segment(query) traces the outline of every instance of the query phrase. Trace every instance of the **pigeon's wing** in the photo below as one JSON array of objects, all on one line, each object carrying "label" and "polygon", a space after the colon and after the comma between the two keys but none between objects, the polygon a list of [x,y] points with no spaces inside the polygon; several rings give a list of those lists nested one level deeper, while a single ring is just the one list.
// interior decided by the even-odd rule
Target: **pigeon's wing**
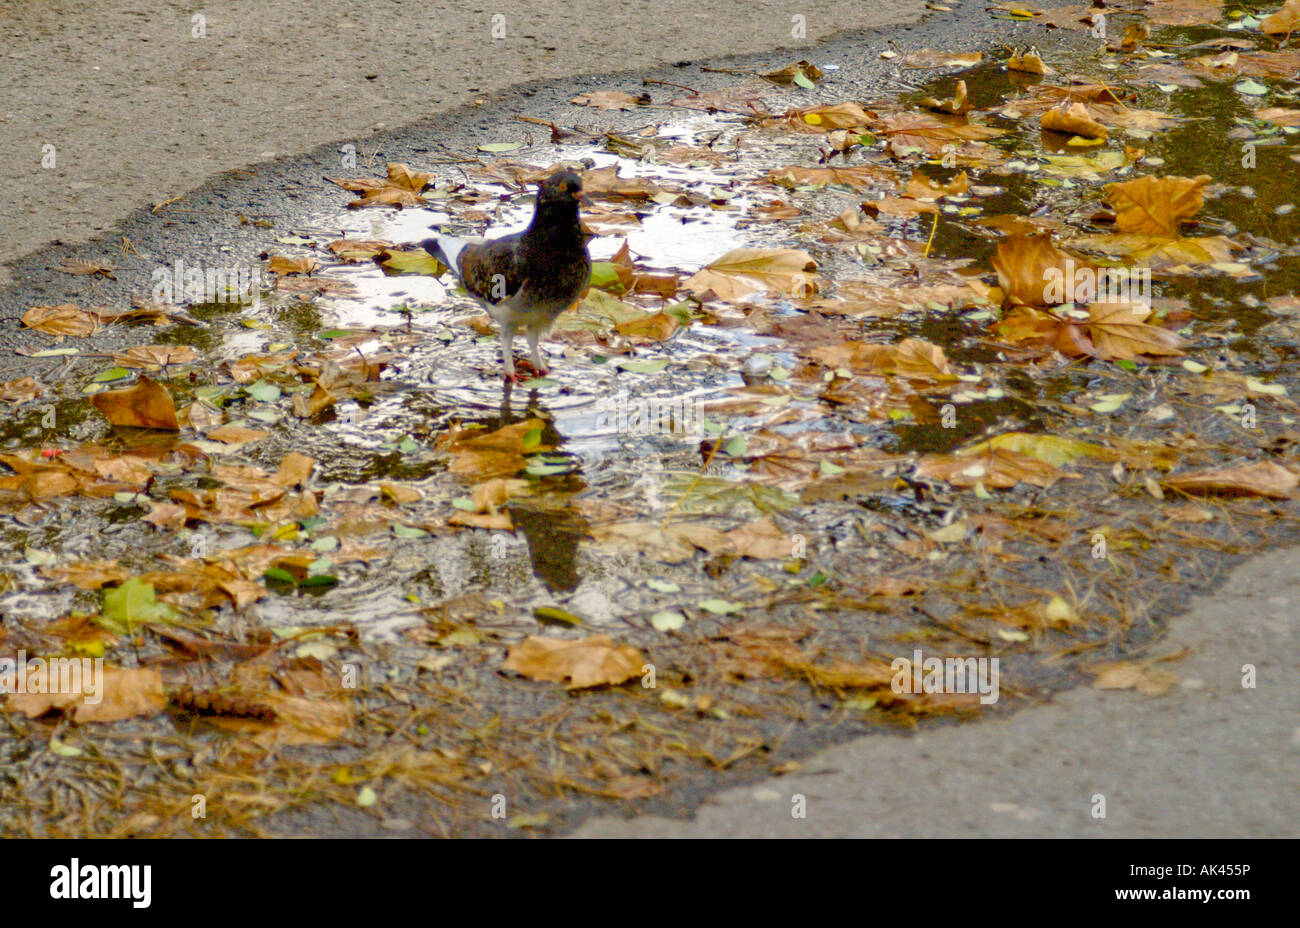
[{"label": "pigeon's wing", "polygon": [[424,242],[424,248],[454,271],[471,294],[489,303],[496,304],[517,294],[526,282],[520,270],[517,251],[519,235],[515,234],[488,241],[439,236]]}]

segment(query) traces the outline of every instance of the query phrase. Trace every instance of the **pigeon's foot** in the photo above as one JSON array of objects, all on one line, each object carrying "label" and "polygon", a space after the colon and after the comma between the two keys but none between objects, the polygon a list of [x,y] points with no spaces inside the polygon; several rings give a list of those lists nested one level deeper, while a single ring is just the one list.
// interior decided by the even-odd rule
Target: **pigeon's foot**
[{"label": "pigeon's foot", "polygon": [[544,368],[540,368],[530,361],[525,359],[516,360],[516,367],[522,368],[533,375],[538,377],[548,375],[548,370]]}]

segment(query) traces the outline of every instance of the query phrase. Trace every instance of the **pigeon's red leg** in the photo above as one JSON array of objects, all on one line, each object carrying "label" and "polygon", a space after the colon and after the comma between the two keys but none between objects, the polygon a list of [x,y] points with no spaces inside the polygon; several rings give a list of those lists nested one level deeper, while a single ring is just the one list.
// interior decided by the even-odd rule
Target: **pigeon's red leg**
[{"label": "pigeon's red leg", "polygon": [[535,376],[543,376],[548,373],[546,369],[540,369],[533,363],[526,359],[519,359],[515,361],[516,367],[530,373]]},{"label": "pigeon's red leg", "polygon": [[545,376],[548,372],[542,360],[539,343],[543,331],[539,328],[526,329],[526,336],[531,350],[532,366],[539,376]]}]

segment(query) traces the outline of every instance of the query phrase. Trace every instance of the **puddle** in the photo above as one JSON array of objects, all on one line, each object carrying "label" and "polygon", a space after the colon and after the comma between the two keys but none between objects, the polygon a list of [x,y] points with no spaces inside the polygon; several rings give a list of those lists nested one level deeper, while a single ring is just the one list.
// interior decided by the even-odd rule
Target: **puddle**
[{"label": "puddle", "polygon": [[[1293,161],[1261,148],[1272,170],[1243,167],[1239,143],[1262,130],[1232,80],[1166,93],[1158,83],[1119,73],[1138,93],[1128,107],[1166,111],[1186,122],[1167,131],[1117,130],[1105,151],[1144,147],[1146,161],[1071,177],[1081,153],[1058,139],[1041,139],[1034,120],[987,116],[984,123],[1014,130],[988,143],[1008,158],[1000,167],[966,167],[981,192],[943,201],[940,214],[878,215],[879,234],[835,236],[829,220],[896,188],[782,187],[762,180],[774,167],[821,165],[826,136],[758,128],[734,116],[654,110],[654,133],[585,139],[505,157],[543,166],[562,160],[663,186],[661,200],[601,198],[585,214],[625,230],[591,240],[593,260],[611,262],[625,243],[639,273],[689,275],[736,247],[805,249],[816,259],[823,292],[721,300],[622,295],[630,306],[688,321],[665,341],[636,341],[610,325],[564,327],[544,343],[550,377],[503,389],[497,334],[465,322],[479,306],[433,276],[389,273],[371,261],[339,263],[324,245],[338,238],[417,244],[437,229],[495,237],[525,226],[533,199],[481,173],[441,171],[426,208],[348,210],[342,188],[334,208],[281,231],[275,254],[321,261],[313,276],[353,288],[350,297],[266,291],[250,302],[187,305],[200,326],[176,325],[151,335],[158,344],[195,347],[203,363],[154,373],[192,414],[216,416],[207,427],[159,437],[109,429],[80,392],[58,398],[52,417],[29,403],[0,427],[5,452],[59,452],[10,460],[31,468],[90,443],[164,464],[142,487],[100,487],[83,500],[27,498],[0,537],[0,610],[41,621],[101,607],[102,591],[50,581],[42,568],[75,560],[119,562],[138,575],[157,570],[160,555],[195,569],[214,550],[253,560],[270,593],[237,609],[195,610],[203,631],[238,639],[253,625],[285,642],[304,629],[349,625],[356,640],[290,654],[325,662],[356,644],[389,682],[453,681],[496,714],[533,719],[573,704],[563,690],[524,690],[498,673],[500,650],[552,624],[661,651],[677,689],[703,694],[689,713],[736,741],[764,693],[739,687],[689,647],[717,648],[734,622],[800,628],[809,654],[844,653],[851,664],[920,642],[1002,655],[1024,694],[1077,679],[1077,661],[1046,665],[1044,652],[1102,654],[1157,633],[1146,609],[1194,585],[1253,531],[1217,522],[1219,549],[1188,554],[1149,488],[1116,462],[1067,461],[1082,472],[990,490],[917,477],[916,462],[1007,431],[1133,443],[1182,440],[1177,453],[1210,463],[1238,437],[1213,408],[1242,396],[1192,394],[1187,368],[1018,354],[992,330],[1001,306],[905,303],[903,311],[838,315],[812,299],[837,300],[857,283],[899,290],[988,270],[1000,242],[976,221],[994,215],[1059,218],[1062,231],[1094,229],[1106,182],[1146,175],[1213,176],[1193,233],[1233,236],[1244,246],[1235,267],[1152,275],[1159,312],[1178,312],[1189,356],[1234,375],[1274,378],[1296,355],[1299,313],[1269,311],[1268,299],[1300,290],[1300,215],[1281,209],[1297,196]],[[263,468],[241,478],[262,487],[293,452],[314,459],[313,490],[273,516],[198,521],[182,510],[182,527],[156,531],[143,517],[155,504],[238,484],[220,470],[231,461]],[[863,376],[812,360],[827,345],[895,346],[907,338],[937,346],[957,379],[900,388],[894,368]],[[516,426],[529,453],[492,474],[516,484],[488,507],[471,496],[488,482],[446,444]],[[992,107],[1043,82],[992,63],[932,80],[904,102],[947,97],[962,78],[976,107]],[[877,725],[886,706],[852,705],[801,656],[799,680],[819,688],[798,724]],[[172,462],[216,423],[267,434],[228,454],[208,437],[202,465]],[[717,515],[741,537],[730,549],[675,537],[665,530]],[[798,547],[760,556],[736,548],[761,515]],[[364,371],[319,411],[301,413],[329,368]],[[1095,42],[1058,46],[1051,63],[1063,73],[1095,73]],[[1097,574],[1079,541],[1104,528],[1121,554]],[[637,550],[597,540],[597,532],[631,521],[649,541]],[[1062,621],[1031,612],[1045,590],[1077,613]],[[877,139],[831,167],[885,163]],[[78,391],[100,372],[89,356],[69,360]],[[1143,417],[1167,398],[1184,417],[1161,427]],[[812,101],[794,91],[770,91],[773,112]],[[1098,397],[1137,397],[1110,418],[1100,418]],[[758,213],[776,200],[802,213],[768,222]],[[938,184],[958,174],[935,158],[923,166]],[[694,161],[662,160],[672,145],[698,147]],[[284,551],[273,576],[255,558],[279,545]],[[658,700],[631,687],[592,698]],[[455,519],[507,515],[511,530]],[[1275,86],[1269,105],[1295,105],[1296,93]],[[1119,628],[1110,602],[1137,603]],[[637,702],[638,719],[678,711]],[[1289,425],[1289,399],[1267,411]],[[657,428],[628,425],[664,411]],[[1165,43],[1204,31],[1155,33]],[[658,160],[619,155],[642,146]]]}]

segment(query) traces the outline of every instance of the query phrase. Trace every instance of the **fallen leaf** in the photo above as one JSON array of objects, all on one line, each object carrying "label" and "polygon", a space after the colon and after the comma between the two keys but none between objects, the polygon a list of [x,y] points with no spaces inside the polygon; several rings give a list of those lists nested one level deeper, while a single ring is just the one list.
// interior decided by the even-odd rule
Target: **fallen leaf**
[{"label": "fallen leaf", "polygon": [[522,642],[510,648],[502,669],[515,672],[530,679],[565,683],[571,690],[606,685],[617,685],[640,675],[646,659],[636,648],[616,644],[606,635],[594,635],[581,640],[574,640],[529,636]]},{"label": "fallen leaf", "polygon": [[100,392],[91,396],[91,402],[108,420],[112,425],[174,431],[179,429],[174,403],[170,392],[163,386],[142,375],[136,385],[126,390]]},{"label": "fallen leaf", "polygon": [[63,304],[56,306],[33,306],[24,313],[21,320],[25,326],[47,334],[59,336],[86,337],[94,333],[99,327],[97,319],[91,313],[80,310],[74,304]]},{"label": "fallen leaf", "polygon": [[1257,496],[1281,499],[1293,498],[1295,489],[1300,480],[1293,472],[1271,461],[1262,461],[1230,468],[1213,469],[1170,476],[1159,483],[1167,489],[1193,494],[1211,494]]},{"label": "fallen leaf", "polygon": [[1159,177],[1148,176],[1125,182],[1108,184],[1105,189],[1107,199],[1116,211],[1115,225],[1119,232],[1178,237],[1180,224],[1198,211],[1203,205],[1202,188],[1211,181],[1210,175],[1201,175],[1195,178],[1173,176]]},{"label": "fallen leaf", "polygon": [[812,273],[818,267],[812,257],[802,250],[780,249],[739,248],[728,252],[683,282],[683,287],[698,296],[711,292],[720,300],[735,301],[761,292],[794,293],[801,296],[810,296],[817,291],[817,279]]}]

